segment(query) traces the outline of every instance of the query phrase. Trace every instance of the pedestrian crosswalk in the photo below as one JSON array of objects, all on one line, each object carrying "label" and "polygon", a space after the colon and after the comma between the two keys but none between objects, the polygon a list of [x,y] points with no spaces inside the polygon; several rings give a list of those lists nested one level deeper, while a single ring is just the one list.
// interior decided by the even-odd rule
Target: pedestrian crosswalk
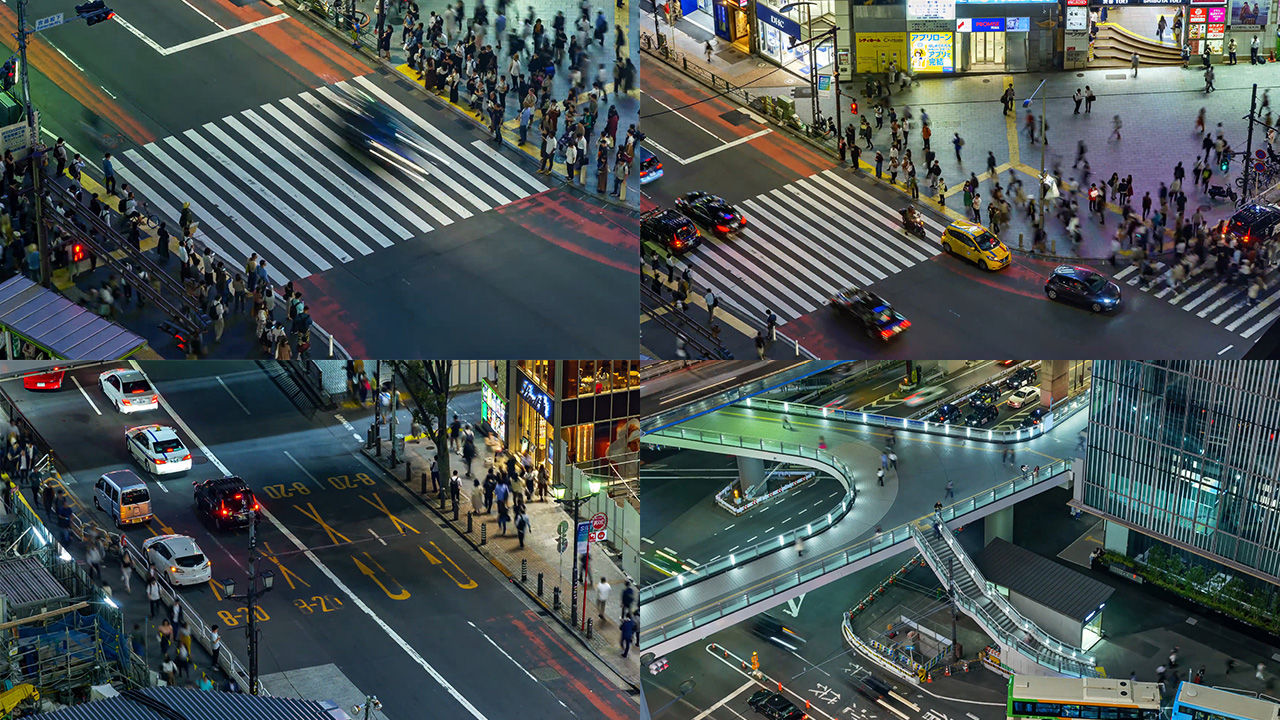
[{"label": "pedestrian crosswalk", "polygon": [[866,286],[937,255],[941,247],[930,239],[939,237],[945,225],[925,215],[926,241],[903,234],[898,209],[876,198],[836,172],[828,170],[772,190],[738,204],[747,219],[747,226],[738,236],[725,240],[708,237],[690,258],[701,283],[712,288],[725,301],[763,318],[770,309],[785,323],[825,305],[834,293],[851,285]]},{"label": "pedestrian crosswalk", "polygon": [[[402,102],[364,76],[252,108],[125,152],[116,165],[118,173],[159,216],[176,219],[187,201],[199,222],[198,238],[226,259],[246,258],[253,252],[264,258],[276,283],[309,276],[547,189],[547,184],[480,139],[470,143],[449,136],[429,119]],[[337,110],[347,91],[361,91],[408,119],[431,165],[424,173],[383,163],[363,149],[352,147],[342,136],[343,121]]]},{"label": "pedestrian crosswalk", "polygon": [[[1154,263],[1158,280],[1153,283],[1143,283],[1137,266],[1131,265],[1114,274],[1115,279],[1150,295],[1162,299],[1183,310],[1205,319],[1245,338],[1251,338],[1264,330],[1280,316],[1280,293],[1269,291],[1260,296],[1256,305],[1249,305],[1247,298],[1247,286],[1226,282],[1211,267],[1186,280],[1178,293],[1164,279],[1168,266],[1163,262]],[[1268,286],[1273,285],[1274,279],[1268,278]]]}]

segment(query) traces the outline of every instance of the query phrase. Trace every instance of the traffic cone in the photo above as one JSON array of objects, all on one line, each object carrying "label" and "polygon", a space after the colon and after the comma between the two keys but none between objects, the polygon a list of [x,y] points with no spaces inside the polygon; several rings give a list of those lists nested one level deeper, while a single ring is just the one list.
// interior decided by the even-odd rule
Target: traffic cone
[{"label": "traffic cone", "polygon": [[932,679],[931,672],[926,674],[926,683],[932,683]]},{"label": "traffic cone", "polygon": [[951,673],[950,664],[946,665],[944,671],[944,675],[948,677],[952,674]]}]

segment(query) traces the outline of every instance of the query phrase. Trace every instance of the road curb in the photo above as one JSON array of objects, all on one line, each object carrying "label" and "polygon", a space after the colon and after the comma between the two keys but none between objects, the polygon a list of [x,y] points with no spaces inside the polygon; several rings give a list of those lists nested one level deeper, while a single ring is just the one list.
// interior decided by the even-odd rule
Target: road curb
[{"label": "road curb", "polygon": [[504,575],[511,584],[520,588],[528,599],[534,602],[545,615],[552,618],[603,666],[607,668],[628,690],[630,694],[638,697],[642,691],[637,685],[620,673],[609,663],[566,621],[524,583],[517,581],[515,575],[506,568],[504,564],[484,551],[481,546],[451,519],[447,514],[424,497],[399,475],[384,465],[383,458],[376,455],[367,447],[362,445],[359,451],[385,475],[394,481],[425,507],[429,509],[450,529],[472,547],[475,552],[488,561]]}]

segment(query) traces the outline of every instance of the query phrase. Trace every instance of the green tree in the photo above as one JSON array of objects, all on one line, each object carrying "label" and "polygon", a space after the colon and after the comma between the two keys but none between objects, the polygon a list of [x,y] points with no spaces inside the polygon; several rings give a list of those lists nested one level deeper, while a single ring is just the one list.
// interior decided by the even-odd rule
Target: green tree
[{"label": "green tree", "polygon": [[393,366],[404,383],[406,391],[413,405],[411,409],[414,419],[424,427],[435,447],[437,465],[443,491],[450,476],[450,456],[447,439],[448,431],[448,406],[450,395],[452,362],[442,360],[432,361],[413,360],[409,361],[394,361]]}]

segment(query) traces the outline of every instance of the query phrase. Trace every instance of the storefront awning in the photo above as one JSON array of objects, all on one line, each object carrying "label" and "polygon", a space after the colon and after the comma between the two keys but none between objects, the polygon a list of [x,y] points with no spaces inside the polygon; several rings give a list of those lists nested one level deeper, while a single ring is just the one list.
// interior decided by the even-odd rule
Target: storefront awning
[{"label": "storefront awning", "polygon": [[72,302],[57,292],[49,290],[22,276],[16,276],[0,284],[0,324],[59,358],[73,360],[113,360],[126,358],[147,344],[144,338]]}]

